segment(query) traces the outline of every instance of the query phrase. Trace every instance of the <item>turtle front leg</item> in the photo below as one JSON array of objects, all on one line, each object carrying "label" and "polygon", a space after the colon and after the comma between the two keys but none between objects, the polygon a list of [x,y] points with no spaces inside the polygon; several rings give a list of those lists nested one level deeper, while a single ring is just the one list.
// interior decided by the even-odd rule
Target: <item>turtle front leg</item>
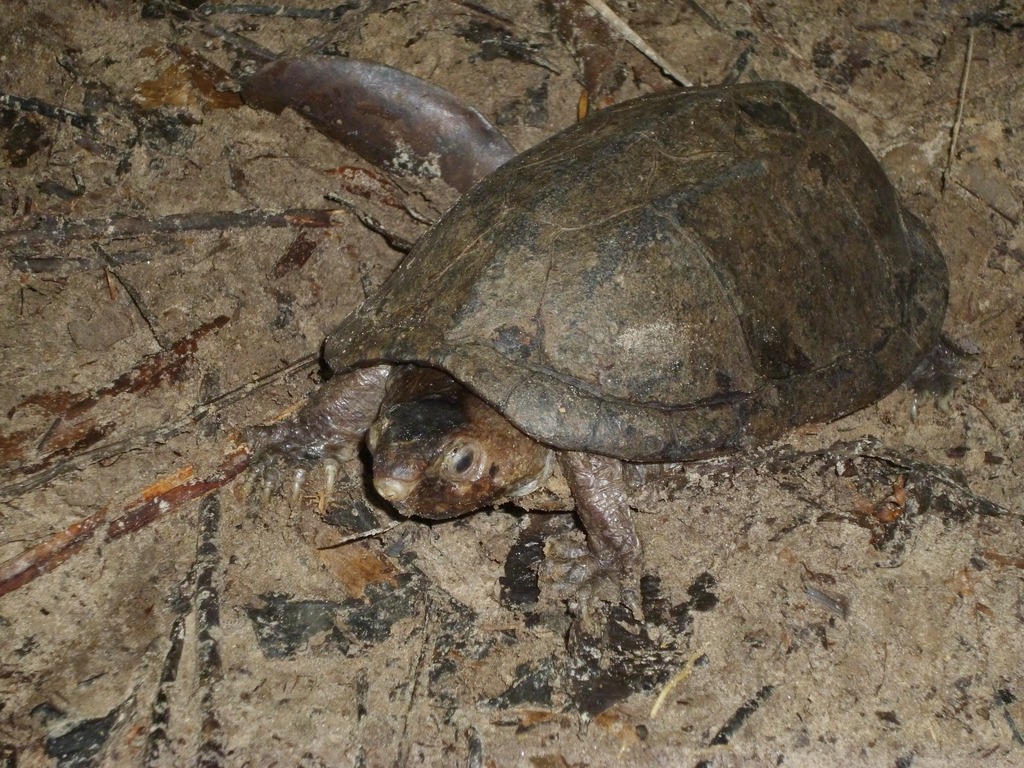
[{"label": "turtle front leg", "polygon": [[327,466],[328,493],[336,476],[338,465],[357,458],[360,443],[377,415],[392,367],[385,365],[357,369],[332,377],[313,394],[302,408],[289,418],[274,424],[249,428],[243,434],[258,472],[272,484],[278,467],[282,465],[294,467],[296,471],[292,495],[298,492],[307,469],[321,461]]},{"label": "turtle front leg", "polygon": [[585,612],[596,597],[614,602],[622,599],[637,617],[641,616],[638,587],[642,562],[642,548],[631,518],[627,498],[623,463],[617,459],[589,453],[565,452],[558,456],[574,500],[577,514],[587,535],[587,550],[568,553],[573,557],[564,559],[563,571],[558,577],[560,589],[573,588],[579,602],[578,608]]}]

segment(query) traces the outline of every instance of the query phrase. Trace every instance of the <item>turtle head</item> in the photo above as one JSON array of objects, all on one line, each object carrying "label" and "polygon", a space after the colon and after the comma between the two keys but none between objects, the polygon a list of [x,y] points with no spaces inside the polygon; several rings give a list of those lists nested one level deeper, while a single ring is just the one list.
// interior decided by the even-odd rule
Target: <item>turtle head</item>
[{"label": "turtle head", "polygon": [[545,481],[550,471],[551,449],[524,434],[487,403],[457,384],[442,391],[435,389],[407,399],[387,399],[368,434],[366,442],[373,459],[373,481],[375,489],[403,515],[439,520],[452,518],[532,491]]}]

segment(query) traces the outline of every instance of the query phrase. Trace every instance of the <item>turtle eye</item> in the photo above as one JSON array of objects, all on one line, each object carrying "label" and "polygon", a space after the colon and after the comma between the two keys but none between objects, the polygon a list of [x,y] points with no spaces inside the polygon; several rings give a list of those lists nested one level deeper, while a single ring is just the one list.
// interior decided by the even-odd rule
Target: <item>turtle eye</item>
[{"label": "turtle eye", "polygon": [[480,475],[479,469],[485,456],[482,448],[473,443],[461,443],[450,449],[445,457],[442,468],[443,475],[448,479],[459,481],[475,481]]}]

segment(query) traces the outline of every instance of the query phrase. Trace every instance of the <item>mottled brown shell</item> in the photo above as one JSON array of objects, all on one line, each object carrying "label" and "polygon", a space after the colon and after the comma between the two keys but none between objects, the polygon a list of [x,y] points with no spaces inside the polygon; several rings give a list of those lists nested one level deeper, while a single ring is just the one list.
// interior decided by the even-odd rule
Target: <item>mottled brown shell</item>
[{"label": "mottled brown shell", "polygon": [[900,384],[937,340],[946,304],[947,274],[942,255],[921,224],[904,210],[881,166],[851,128],[793,87],[782,83],[754,83],[707,90],[655,94],[608,108],[523,153],[471,189],[421,241],[379,292],[339,326],[325,344],[326,360],[337,371],[377,362],[414,362],[444,369],[497,408],[526,433],[557,448],[600,453],[634,461],[682,460],[766,441],[801,423],[830,420],[871,403]]}]

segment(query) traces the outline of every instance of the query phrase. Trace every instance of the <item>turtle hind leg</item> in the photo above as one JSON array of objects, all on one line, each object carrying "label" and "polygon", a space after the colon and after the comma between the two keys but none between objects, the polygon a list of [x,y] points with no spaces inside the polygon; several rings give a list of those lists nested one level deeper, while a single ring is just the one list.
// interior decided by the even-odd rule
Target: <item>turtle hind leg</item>
[{"label": "turtle hind leg", "polygon": [[552,553],[547,575],[555,584],[557,591],[569,600],[570,606],[586,622],[600,601],[625,604],[638,619],[642,619],[639,584],[642,562],[642,548],[631,518],[626,496],[626,480],[621,460],[595,454],[567,451],[559,457],[576,506],[576,512],[587,535],[587,547],[569,547]]},{"label": "turtle hind leg", "polygon": [[909,388],[914,392],[914,400],[911,408],[912,416],[916,418],[920,401],[932,397],[940,411],[947,414],[951,411],[950,401],[959,386],[974,376],[982,366],[977,351],[971,344],[959,342],[943,333],[933,348],[922,358],[917,367],[904,383]]},{"label": "turtle hind leg", "polygon": [[292,495],[297,495],[308,469],[320,463],[325,465],[329,493],[339,466],[357,458],[361,442],[377,414],[392,367],[385,364],[353,370],[333,377],[323,384],[296,413],[289,418],[274,424],[252,427],[244,431],[243,438],[252,456],[258,482],[262,483],[265,496],[270,488],[279,484],[282,468],[293,470]]}]

